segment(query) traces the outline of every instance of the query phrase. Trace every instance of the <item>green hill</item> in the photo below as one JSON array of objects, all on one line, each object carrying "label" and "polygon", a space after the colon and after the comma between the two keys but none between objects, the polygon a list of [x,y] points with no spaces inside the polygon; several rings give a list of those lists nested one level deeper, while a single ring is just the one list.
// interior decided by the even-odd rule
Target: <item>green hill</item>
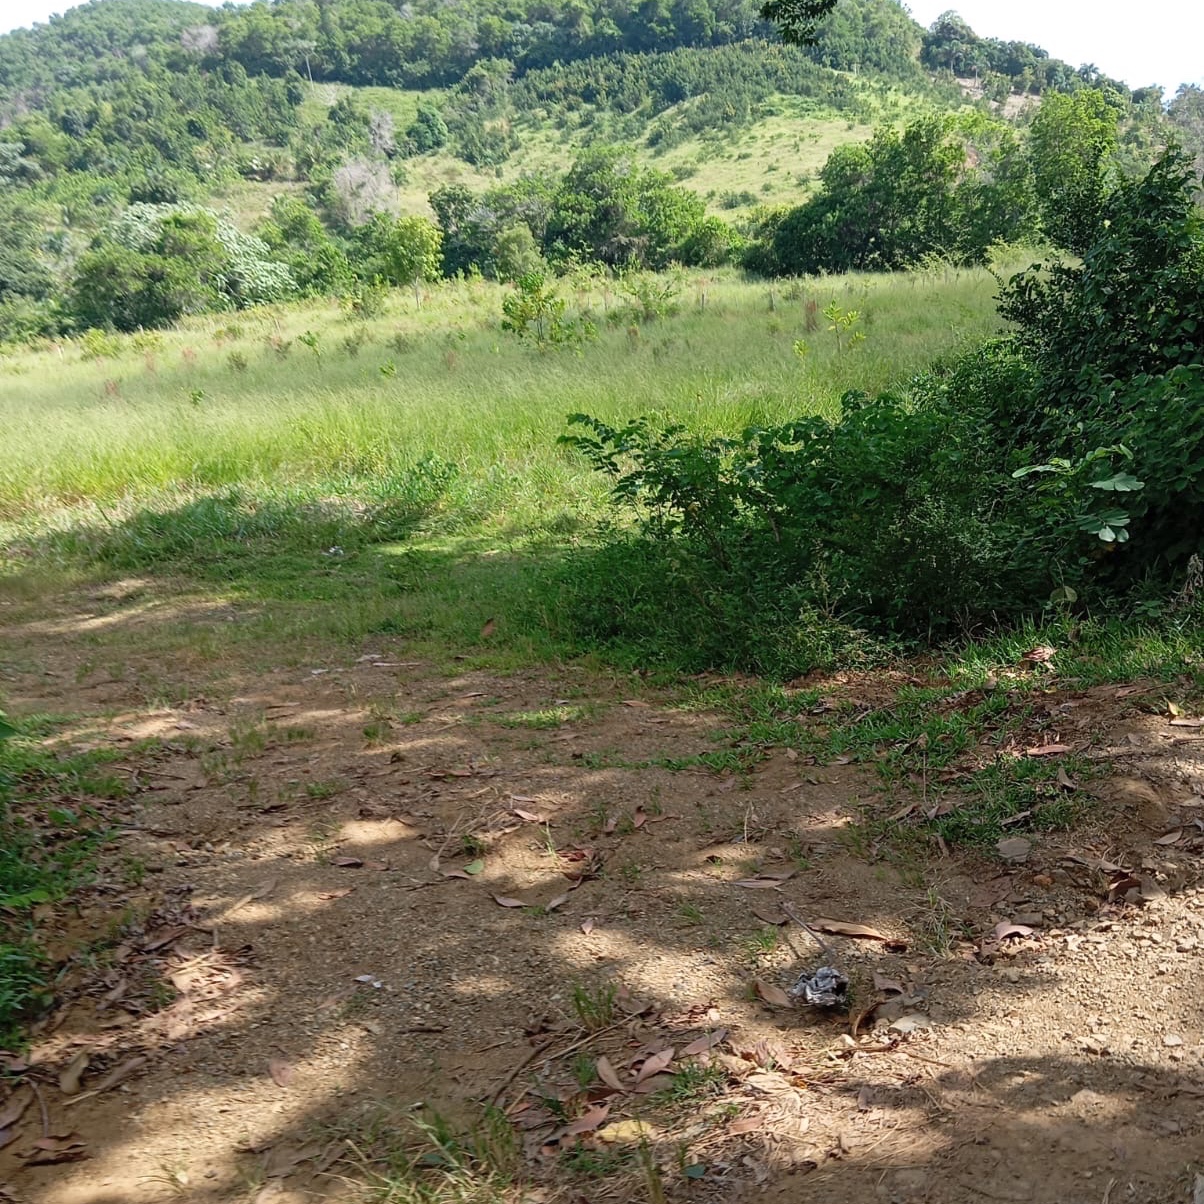
[{"label": "green hill", "polygon": [[[895,0],[842,0],[809,47],[785,46],[748,0],[587,0],[555,6],[528,0],[415,1],[339,0],[319,7],[293,0],[216,10],[178,0],[95,0],[48,23],[0,38],[0,340],[55,335],[104,318],[103,307],[84,319],[73,296],[95,244],[122,244],[86,277],[94,290],[102,268],[113,294],[138,290],[137,277],[157,274],[171,304],[142,306],[115,325],[268,298],[238,282],[257,262],[329,266],[286,289],[344,291],[384,273],[388,252],[363,233],[372,214],[432,216],[432,193],[472,194],[491,212],[490,236],[512,229],[548,262],[591,252],[589,238],[549,243],[544,211],[569,166],[602,148],[618,145],[659,192],[653,209],[681,211],[668,232],[669,257],[693,262],[735,257],[786,209],[813,197],[831,152],[928,113],[1006,113],[1023,124],[1042,93],[1102,89],[1119,118],[1123,147],[1137,163],[1163,138],[1158,98],[1051,59],[1035,46],[979,39],[962,23],[944,19],[925,32]],[[145,206],[176,206],[200,225],[214,268],[208,281],[182,283],[159,233],[133,228],[166,215]],[[648,213],[606,245],[635,253]],[[493,257],[466,253],[441,265],[496,271]],[[1188,95],[1183,126],[1199,137]],[[237,241],[221,222],[265,241]]]}]

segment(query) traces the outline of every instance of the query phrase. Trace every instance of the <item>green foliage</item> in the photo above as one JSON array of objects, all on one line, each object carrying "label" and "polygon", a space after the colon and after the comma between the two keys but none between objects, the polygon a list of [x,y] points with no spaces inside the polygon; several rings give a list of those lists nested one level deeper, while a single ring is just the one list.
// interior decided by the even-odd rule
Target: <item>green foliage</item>
[{"label": "green foliage", "polygon": [[837,0],[765,0],[760,9],[760,14],[764,19],[778,25],[783,41],[796,44],[810,44],[816,40],[816,24],[836,7]]},{"label": "green foliage", "polygon": [[566,302],[556,295],[553,286],[546,285],[544,276],[536,271],[519,277],[515,282],[515,290],[502,300],[503,319],[502,329],[510,332],[520,339],[529,339],[541,350],[578,343],[588,335],[589,327],[580,321],[573,321],[565,317]]},{"label": "green foliage", "polygon": [[1085,89],[1072,96],[1056,95],[1046,98],[1031,125],[1029,153],[1034,172],[1034,185],[1045,233],[1056,245],[1081,255],[1095,239],[1110,182],[1111,156],[1116,146],[1119,111],[1099,89]]},{"label": "green foliage", "polygon": [[287,268],[271,260],[266,243],[246,235],[210,211],[189,206],[137,205],[128,207],[81,259],[72,284],[72,311],[79,325],[128,331],[169,325],[182,315],[248,306],[279,300],[294,290]]},{"label": "green foliage", "polygon": [[440,251],[442,235],[438,227],[427,218],[419,216],[407,216],[394,219],[378,213],[360,231],[361,244],[376,266],[379,278],[394,284],[413,287],[417,301],[421,282],[438,277],[441,261]]},{"label": "green foliage", "polygon": [[843,146],[834,151],[821,171],[822,192],[807,203],[783,215],[774,215],[761,234],[765,244],[746,253],[747,266],[782,275],[860,269],[887,269],[912,265],[933,254],[963,262],[982,262],[993,242],[1019,240],[1032,230],[1032,196],[1027,167],[1011,129],[978,115],[963,119],[926,116],[899,130],[882,126],[869,143]]}]

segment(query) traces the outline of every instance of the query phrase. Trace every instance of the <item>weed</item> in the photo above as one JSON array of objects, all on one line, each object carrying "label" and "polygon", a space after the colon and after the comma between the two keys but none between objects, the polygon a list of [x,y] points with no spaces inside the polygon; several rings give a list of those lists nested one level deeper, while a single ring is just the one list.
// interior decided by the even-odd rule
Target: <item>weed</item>
[{"label": "weed", "polygon": [[683,903],[678,909],[677,914],[683,923],[692,926],[697,926],[704,923],[704,916],[701,910],[697,905],[690,903]]},{"label": "weed", "polygon": [[617,988],[612,984],[607,984],[593,988],[577,983],[573,988],[572,997],[572,1008],[580,1024],[589,1032],[596,1032],[613,1024],[616,1017]]}]

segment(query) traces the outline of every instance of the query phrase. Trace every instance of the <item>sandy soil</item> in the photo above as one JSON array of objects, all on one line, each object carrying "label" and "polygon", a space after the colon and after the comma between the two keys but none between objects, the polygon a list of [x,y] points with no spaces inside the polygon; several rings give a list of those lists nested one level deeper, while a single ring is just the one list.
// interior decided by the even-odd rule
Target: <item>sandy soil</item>
[{"label": "sandy soil", "polygon": [[[0,1111],[22,1110],[0,1155],[0,1198],[42,1204],[359,1200],[382,1139],[423,1105],[465,1122],[486,1099],[507,1111],[524,1169],[516,1200],[648,1200],[649,1175],[629,1153],[645,1139],[667,1199],[1190,1204],[1204,1169],[1204,730],[1173,726],[1139,708],[1140,692],[1055,693],[1049,705],[1080,706],[1078,747],[1110,770],[1088,827],[1037,839],[1023,862],[947,854],[914,865],[861,846],[848,827],[880,787],[866,770],[771,754],[749,780],[643,765],[712,751],[721,718],[686,710],[631,679],[604,679],[576,667],[505,676],[437,671],[387,640],[307,666],[211,676],[190,662],[138,666],[138,608],[90,595],[9,624],[0,651],[9,710],[81,714],[75,745],[119,747],[132,795],[116,808],[120,845],[97,884],[75,904],[42,915],[64,961],[55,1007],[0,1094]],[[783,1003],[779,992],[826,961],[850,978],[852,1007],[829,1012]],[[826,934],[827,953],[784,913],[872,927],[881,939]],[[126,640],[122,674],[94,667],[97,631]],[[606,1030],[585,1039],[575,993],[601,998],[609,986],[619,993],[593,1017]],[[701,1067],[693,1086],[668,1076],[690,1064]],[[596,1078],[598,1056],[621,1090]]]}]

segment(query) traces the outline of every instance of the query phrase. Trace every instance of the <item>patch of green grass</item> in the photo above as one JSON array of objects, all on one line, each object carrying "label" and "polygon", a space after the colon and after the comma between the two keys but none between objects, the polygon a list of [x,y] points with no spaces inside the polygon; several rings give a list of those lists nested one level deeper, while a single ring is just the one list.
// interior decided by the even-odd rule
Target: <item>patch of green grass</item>
[{"label": "patch of green grass", "polygon": [[695,1062],[688,1062],[672,1073],[672,1083],[650,1097],[652,1102],[672,1106],[696,1106],[720,1093],[726,1081],[726,1072],[721,1066],[705,1066]]},{"label": "patch of green grass", "polygon": [[573,1011],[582,1027],[591,1032],[595,1032],[605,1028],[614,1023],[617,1013],[616,1007],[617,989],[613,984],[605,984],[592,988],[582,984],[574,984],[571,1000]]},{"label": "patch of green grass", "polygon": [[127,788],[120,777],[105,771],[105,765],[123,755],[116,752],[61,753],[43,739],[55,725],[44,719],[21,722],[18,736],[0,740],[0,911],[5,919],[0,934],[0,1046],[11,1048],[21,1042],[21,1024],[49,1001],[50,982],[55,969],[39,944],[34,915],[40,905],[60,902],[90,879],[97,854],[106,841],[107,827],[100,813],[80,799],[113,800],[123,797]]},{"label": "patch of green grass", "polygon": [[591,709],[584,705],[560,705],[533,711],[510,712],[490,716],[490,721],[502,727],[536,730],[549,730],[558,728],[567,723],[583,720],[589,716]]}]

